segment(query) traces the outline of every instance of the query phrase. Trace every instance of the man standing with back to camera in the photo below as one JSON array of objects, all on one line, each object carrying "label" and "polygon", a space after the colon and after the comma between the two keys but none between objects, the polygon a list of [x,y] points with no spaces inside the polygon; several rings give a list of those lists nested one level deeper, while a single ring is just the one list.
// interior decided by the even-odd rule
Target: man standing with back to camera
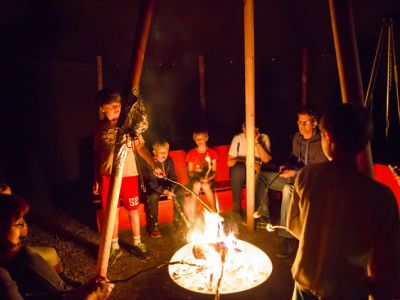
[{"label": "man standing with back to camera", "polygon": [[[320,123],[323,150],[330,162],[307,166],[299,174],[295,183],[288,216],[288,227],[300,243],[292,269],[295,286],[292,300],[318,299],[367,300],[369,295],[373,295],[374,299],[400,299],[400,226],[398,208],[394,194],[388,187],[361,173],[357,167],[357,155],[365,149],[371,137],[372,127],[367,110],[359,105],[349,104],[342,104],[325,114]],[[370,269],[373,276],[369,276]]]}]

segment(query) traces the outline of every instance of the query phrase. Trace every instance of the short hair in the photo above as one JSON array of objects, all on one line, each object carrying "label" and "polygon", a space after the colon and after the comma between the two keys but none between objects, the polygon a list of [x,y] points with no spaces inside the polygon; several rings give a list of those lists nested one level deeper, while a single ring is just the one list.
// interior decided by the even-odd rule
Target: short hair
[{"label": "short hair", "polygon": [[360,105],[349,103],[344,104],[342,103],[327,112],[321,120],[320,125],[321,130],[329,132],[331,134],[334,141],[345,150],[353,154],[357,154],[363,150],[367,145],[372,136],[373,129],[370,115],[367,109],[366,109]]},{"label": "short hair", "polygon": [[11,223],[13,219],[18,219],[24,216],[29,210],[29,206],[27,202],[21,197],[13,195],[0,194],[0,242],[3,244],[5,241],[7,233],[10,227]]},{"label": "short hair", "polygon": [[208,137],[208,133],[207,129],[201,128],[202,129],[198,129],[194,130],[193,134],[193,138],[198,135],[206,135],[204,136]]},{"label": "short hair", "polygon": [[110,103],[117,102],[121,102],[121,95],[118,91],[114,91],[106,89],[101,89],[103,90],[98,91],[96,95],[96,102],[98,106],[102,106]]},{"label": "short hair", "polygon": [[153,145],[153,150],[155,151],[159,149],[161,147],[168,147],[169,149],[169,145],[168,141],[164,140],[160,140],[156,141]]},{"label": "short hair", "polygon": [[318,116],[314,110],[309,107],[301,107],[299,110],[298,108],[297,115],[308,115],[312,118],[310,119],[317,120],[318,118]]}]

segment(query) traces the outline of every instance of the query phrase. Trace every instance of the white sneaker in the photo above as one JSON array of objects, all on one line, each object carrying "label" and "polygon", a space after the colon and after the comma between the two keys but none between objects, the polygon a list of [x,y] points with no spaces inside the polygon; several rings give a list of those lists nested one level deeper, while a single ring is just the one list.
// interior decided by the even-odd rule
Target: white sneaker
[{"label": "white sneaker", "polygon": [[259,207],[253,214],[253,218],[257,219],[261,217],[262,216],[261,213],[261,208]]}]

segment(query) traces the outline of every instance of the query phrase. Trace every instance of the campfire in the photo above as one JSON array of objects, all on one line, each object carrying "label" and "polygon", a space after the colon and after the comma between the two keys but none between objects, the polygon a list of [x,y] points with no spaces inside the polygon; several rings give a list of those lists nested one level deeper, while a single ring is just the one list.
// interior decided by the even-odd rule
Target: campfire
[{"label": "campfire", "polygon": [[255,246],[247,242],[235,238],[233,232],[224,233],[223,220],[219,214],[205,211],[202,223],[197,225],[195,229],[189,234],[188,239],[190,242],[178,250],[171,259],[171,262],[180,261],[184,261],[184,264],[171,264],[169,267],[169,273],[171,277],[178,285],[192,291],[207,294],[225,294],[243,291],[254,287],[262,283],[268,278],[272,271],[272,265],[268,256],[261,250]]}]

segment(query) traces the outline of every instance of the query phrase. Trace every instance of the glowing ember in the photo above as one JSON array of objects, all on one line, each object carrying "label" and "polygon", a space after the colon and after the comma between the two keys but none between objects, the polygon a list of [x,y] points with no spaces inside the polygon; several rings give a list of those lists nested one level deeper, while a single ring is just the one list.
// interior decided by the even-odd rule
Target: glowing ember
[{"label": "glowing ember", "polygon": [[190,264],[173,264],[169,266],[169,273],[172,279],[179,285],[191,291],[208,294],[216,294],[218,289],[219,294],[233,293],[243,291],[254,287],[262,283],[268,278],[272,271],[272,265],[268,256],[261,250],[255,246],[244,241],[235,239],[232,233],[225,235],[222,224],[222,219],[218,214],[206,212],[202,230],[198,230],[192,233],[190,238],[191,242],[178,250],[171,259],[171,262],[179,261],[183,261]]}]

